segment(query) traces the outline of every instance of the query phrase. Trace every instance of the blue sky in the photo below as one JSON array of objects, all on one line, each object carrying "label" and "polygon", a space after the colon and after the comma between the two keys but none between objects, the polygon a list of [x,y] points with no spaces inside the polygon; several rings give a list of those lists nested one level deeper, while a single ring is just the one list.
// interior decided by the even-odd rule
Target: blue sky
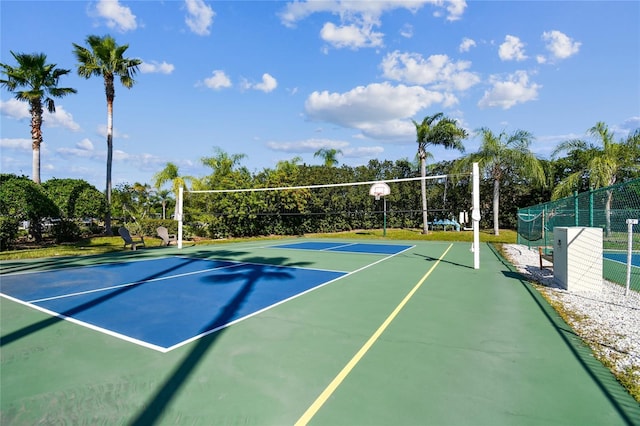
[{"label": "blue sky", "polygon": [[[79,93],[56,100],[56,114],[44,116],[41,178],[81,178],[104,190],[106,155],[106,103],[102,78],[83,79],[77,76],[72,43],[84,45],[87,35],[112,35],[119,44],[130,44],[125,56],[143,60],[132,89],[116,84],[113,183],[152,183],[152,176],[170,162],[177,164],[182,175],[205,176],[210,170],[201,166],[200,158],[214,155],[214,146],[232,154],[246,154],[241,164],[254,171],[275,167],[278,161],[301,157],[306,164],[321,164],[313,154],[320,148],[340,149],[339,164],[362,165],[374,157],[380,160],[415,159],[415,129],[412,122],[441,111],[472,133],[483,126],[495,132],[525,130],[536,136],[531,149],[545,159],[560,141],[587,137],[586,130],[603,120],[621,139],[640,126],[640,2],[634,1],[316,1],[283,2],[277,1],[14,1],[0,0],[0,63],[17,65],[10,53],[45,53],[49,62],[73,72],[59,80],[61,87],[75,87]],[[5,90],[0,91],[0,171],[31,176],[30,120],[27,105],[17,101]],[[457,158],[460,152],[435,149],[432,162]],[[464,142],[468,152],[476,151],[480,142],[475,135]]]}]

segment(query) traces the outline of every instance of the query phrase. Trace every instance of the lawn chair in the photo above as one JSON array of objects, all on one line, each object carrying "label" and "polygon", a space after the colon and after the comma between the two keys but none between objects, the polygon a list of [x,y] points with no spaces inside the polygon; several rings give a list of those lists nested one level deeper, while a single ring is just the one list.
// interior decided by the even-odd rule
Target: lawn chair
[{"label": "lawn chair", "polygon": [[140,236],[140,239],[138,241],[134,241],[129,232],[127,228],[121,226],[118,231],[120,235],[124,241],[124,247],[126,248],[127,244],[131,246],[131,250],[136,250],[138,246],[145,246],[145,244],[143,236]]},{"label": "lawn chair", "polygon": [[171,242],[175,242],[177,241],[177,237],[173,234],[169,234],[167,228],[161,226],[157,228],[157,234],[162,240],[162,245],[165,246],[169,246]]}]

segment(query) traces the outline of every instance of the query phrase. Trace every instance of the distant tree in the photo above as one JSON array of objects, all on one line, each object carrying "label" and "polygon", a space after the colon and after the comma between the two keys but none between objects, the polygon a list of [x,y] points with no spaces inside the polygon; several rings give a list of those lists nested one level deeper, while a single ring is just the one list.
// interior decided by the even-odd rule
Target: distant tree
[{"label": "distant tree", "polygon": [[59,207],[62,218],[71,219],[92,218],[103,217],[106,211],[106,205],[103,194],[85,180],[77,179],[58,179],[54,178],[48,180],[42,184],[43,188],[49,197]]},{"label": "distant tree", "polygon": [[48,217],[52,217],[56,218],[60,216],[59,210],[55,203],[49,198],[41,186],[23,176],[8,175],[4,174],[0,180],[0,216],[14,220],[16,225],[21,221],[29,221],[29,231],[36,241],[42,241],[42,220]]},{"label": "distant tree", "polygon": [[[555,156],[561,152],[567,152],[571,155],[579,151],[583,157],[583,167],[572,172],[556,185],[552,193],[552,199],[557,199],[571,194],[587,181],[591,189],[595,189],[614,185],[621,176],[638,176],[640,172],[640,128],[619,142],[614,142],[614,134],[605,123],[599,122],[587,131],[599,144],[577,139],[566,141],[558,145],[551,155]],[[608,190],[605,206],[606,225],[605,234],[610,236],[611,230],[610,216],[613,192]]]},{"label": "distant tree", "polygon": [[529,149],[533,137],[528,131],[517,130],[510,134],[503,131],[497,135],[487,128],[481,128],[478,132],[482,138],[481,146],[477,152],[464,157],[456,162],[454,173],[460,173],[464,171],[470,171],[472,163],[477,162],[485,175],[493,181],[493,220],[494,234],[499,236],[500,188],[505,177],[514,174],[531,179],[539,185],[545,185],[545,176],[542,164]]},{"label": "distant tree", "polygon": [[[174,196],[177,202],[179,194],[179,189],[182,188],[188,189],[187,182],[192,182],[195,178],[188,176],[180,176],[178,166],[172,162],[168,162],[163,170],[153,175],[153,185],[159,192],[165,184],[170,183],[171,185],[171,190]],[[176,201],[174,216],[175,218],[177,214],[178,204]],[[163,220],[165,217],[164,209],[166,204],[163,200]]]},{"label": "distant tree", "polygon": [[338,163],[337,156],[338,154],[342,155],[342,151],[338,149],[328,148],[322,148],[314,153],[314,157],[321,157],[324,161],[324,165],[327,167],[335,167]]},{"label": "distant tree", "polygon": [[69,73],[70,70],[56,68],[56,64],[46,64],[47,58],[45,54],[27,54],[10,52],[18,64],[17,68],[0,62],[0,67],[5,78],[0,80],[0,85],[12,92],[17,100],[28,102],[31,116],[32,162],[32,178],[35,183],[41,183],[40,172],[40,149],[43,139],[41,127],[43,122],[43,102],[50,114],[55,112],[55,103],[53,98],[59,98],[77,92],[76,89],[58,87],[60,77]]},{"label": "distant tree", "polygon": [[430,154],[427,150],[427,146],[441,146],[447,149],[456,149],[464,153],[464,147],[461,141],[467,137],[467,132],[457,125],[456,121],[447,117],[442,113],[438,113],[431,116],[426,116],[420,124],[414,120],[412,121],[416,129],[416,140],[418,144],[418,156],[420,160],[421,180],[422,211],[423,213],[423,233],[427,234],[428,230],[427,199],[426,190],[426,160]]},{"label": "distant tree", "polygon": [[111,36],[100,37],[95,35],[89,35],[86,40],[89,48],[84,47],[74,43],[74,54],[78,61],[77,69],[78,75],[87,79],[93,76],[103,77],[107,103],[107,159],[106,182],[106,201],[109,208],[105,217],[105,230],[107,235],[112,235],[110,210],[111,204],[112,180],[111,176],[113,153],[113,106],[115,95],[114,79],[119,78],[122,85],[127,88],[131,88],[135,82],[133,78],[142,62],[140,59],[125,58],[124,55],[129,46],[128,44],[118,46]]}]

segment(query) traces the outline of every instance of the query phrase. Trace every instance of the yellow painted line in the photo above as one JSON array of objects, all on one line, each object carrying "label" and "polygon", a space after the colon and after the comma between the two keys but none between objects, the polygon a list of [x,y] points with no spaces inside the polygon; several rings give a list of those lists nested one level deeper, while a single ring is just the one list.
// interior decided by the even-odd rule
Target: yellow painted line
[{"label": "yellow painted line", "polygon": [[351,371],[379,338],[380,336],[426,280],[451,248],[454,244],[450,244],[436,262],[397,306],[381,325],[361,348],[318,397],[295,424],[295,426],[302,426],[307,424],[319,410]]}]

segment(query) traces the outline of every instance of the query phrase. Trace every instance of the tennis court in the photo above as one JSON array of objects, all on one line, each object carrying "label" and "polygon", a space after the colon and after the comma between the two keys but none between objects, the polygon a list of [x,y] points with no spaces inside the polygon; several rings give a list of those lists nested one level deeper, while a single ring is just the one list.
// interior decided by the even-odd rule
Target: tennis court
[{"label": "tennis court", "polygon": [[468,243],[355,241],[296,239],[146,250],[103,256],[0,262],[1,316],[1,424],[73,423],[98,424],[414,425],[421,424],[461,425],[640,424],[640,407],[543,300],[489,245],[481,245],[481,269],[474,269]]}]

